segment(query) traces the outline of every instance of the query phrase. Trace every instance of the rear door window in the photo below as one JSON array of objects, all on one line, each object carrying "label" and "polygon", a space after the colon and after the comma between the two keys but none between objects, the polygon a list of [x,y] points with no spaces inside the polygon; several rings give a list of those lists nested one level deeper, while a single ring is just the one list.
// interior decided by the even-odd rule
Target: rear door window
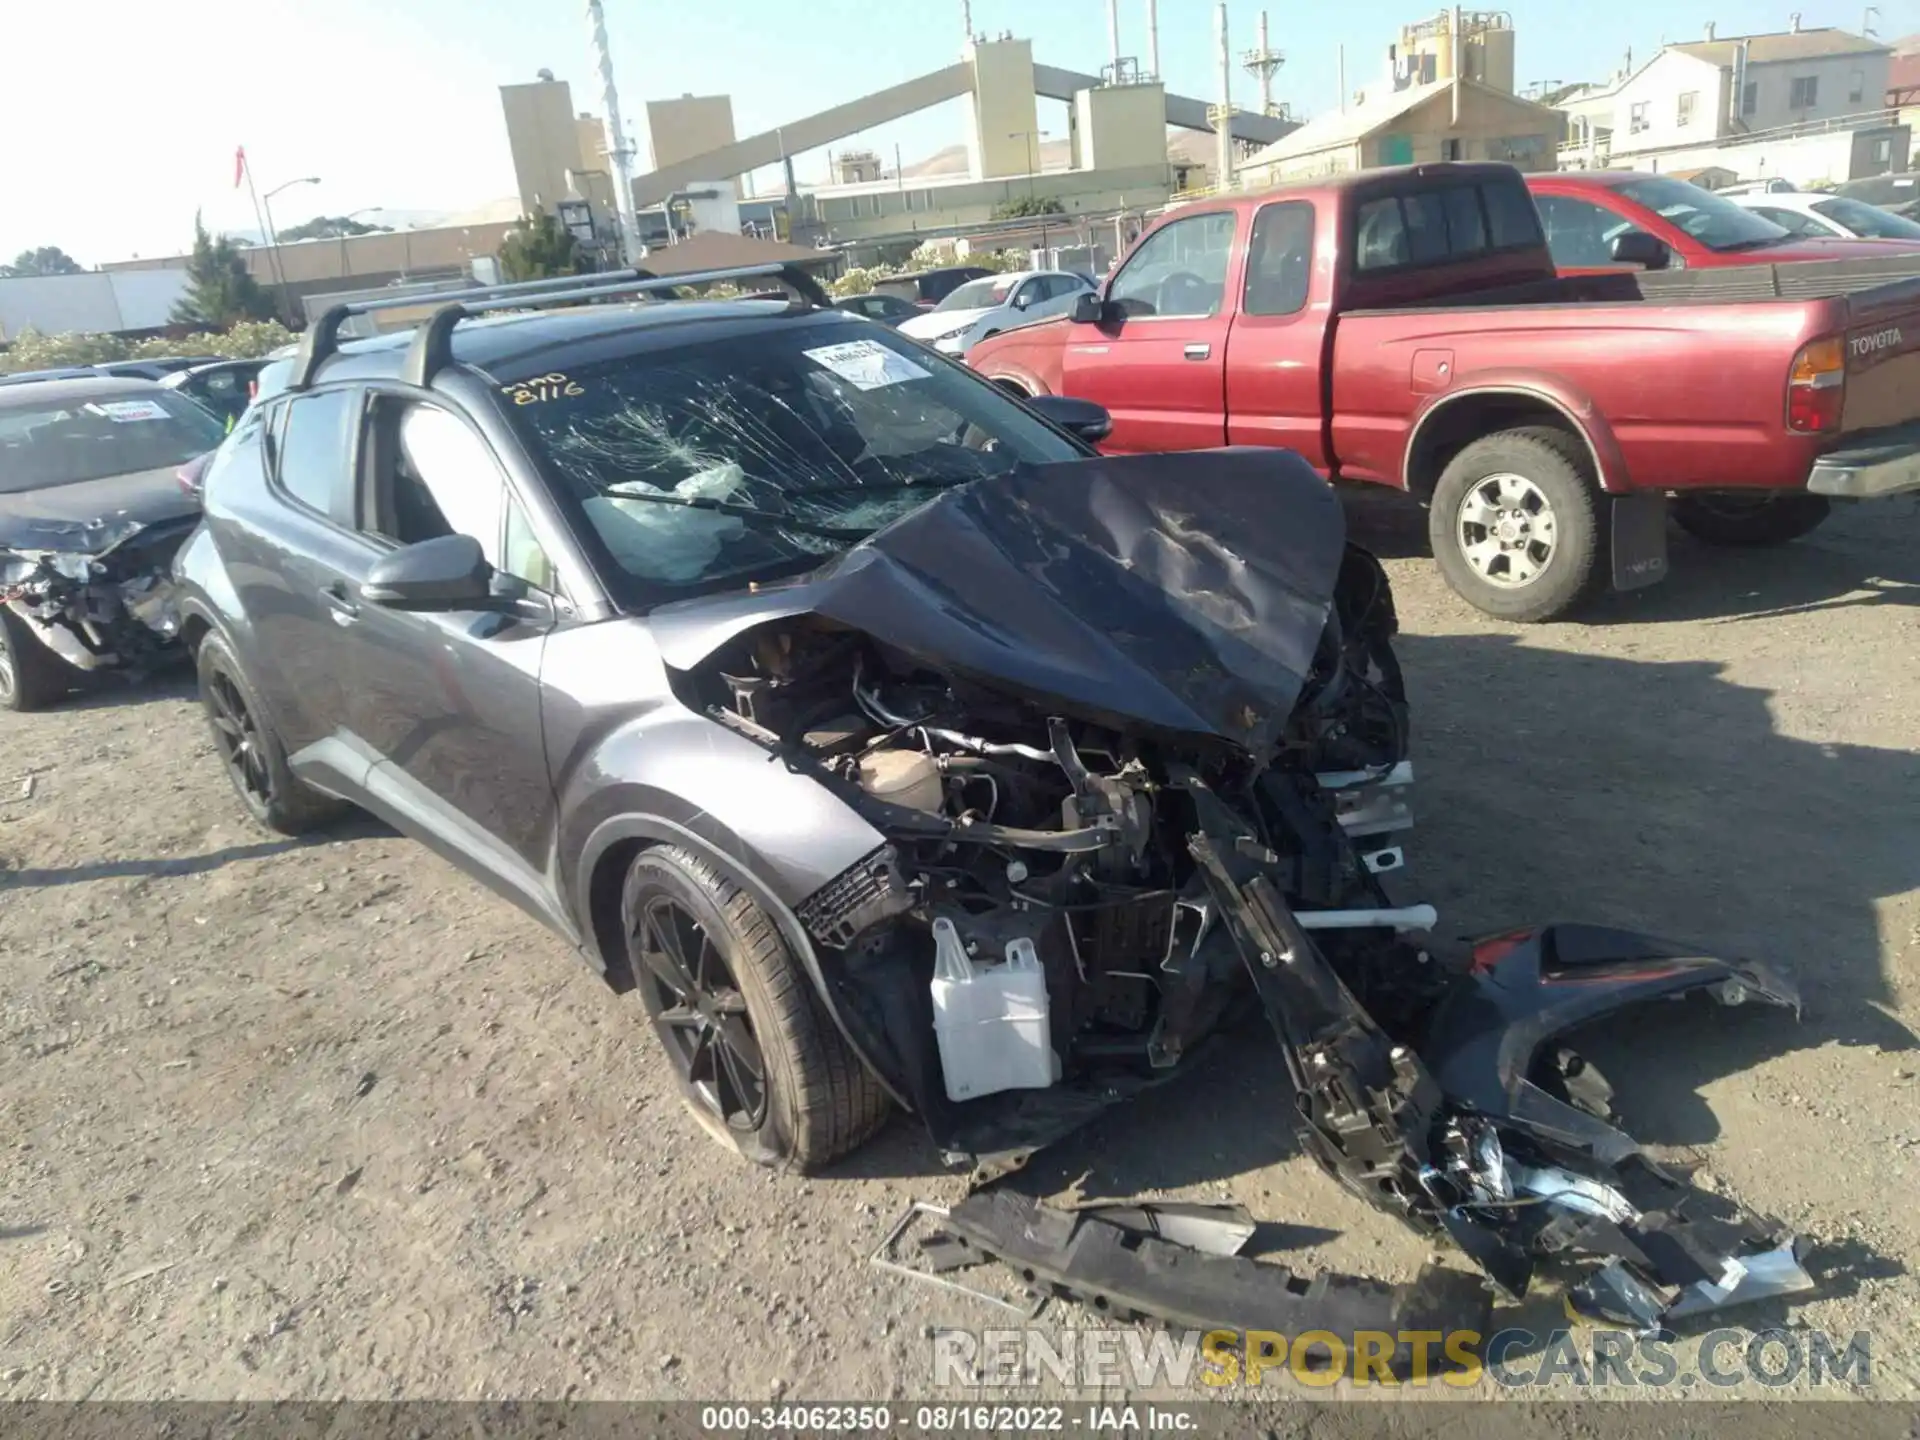
[{"label": "rear door window", "polygon": [[298,395],[288,402],[276,446],[276,478],[281,488],[303,505],[344,525],[353,524],[353,454],[362,396],[358,388],[348,387]]}]

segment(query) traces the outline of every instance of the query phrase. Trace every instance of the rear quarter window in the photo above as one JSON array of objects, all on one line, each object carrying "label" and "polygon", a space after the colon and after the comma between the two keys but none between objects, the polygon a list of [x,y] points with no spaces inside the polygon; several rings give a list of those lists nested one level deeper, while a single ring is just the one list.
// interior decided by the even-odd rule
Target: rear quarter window
[{"label": "rear quarter window", "polygon": [[1545,242],[1530,194],[1516,175],[1512,180],[1496,179],[1423,186],[1363,200],[1355,209],[1354,266],[1359,272],[1377,272],[1401,267],[1438,264],[1505,250],[1542,246]]}]

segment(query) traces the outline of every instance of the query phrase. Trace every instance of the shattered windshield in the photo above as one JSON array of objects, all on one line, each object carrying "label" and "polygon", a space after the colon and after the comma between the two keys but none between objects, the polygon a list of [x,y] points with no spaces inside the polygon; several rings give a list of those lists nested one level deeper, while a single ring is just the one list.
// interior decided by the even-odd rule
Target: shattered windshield
[{"label": "shattered windshield", "polygon": [[224,428],[198,404],[157,387],[152,390],[0,409],[0,493],[23,493],[179,465],[219,446]]},{"label": "shattered windshield", "polygon": [[1082,451],[991,385],[886,333],[852,321],[761,329],[742,337],[663,348],[535,376],[501,386],[505,406],[562,502],[586,523],[575,527],[603,550],[609,580],[622,603],[645,605],[745,581],[808,571],[858,538],[898,519],[944,489],[1023,466],[1080,458]]}]

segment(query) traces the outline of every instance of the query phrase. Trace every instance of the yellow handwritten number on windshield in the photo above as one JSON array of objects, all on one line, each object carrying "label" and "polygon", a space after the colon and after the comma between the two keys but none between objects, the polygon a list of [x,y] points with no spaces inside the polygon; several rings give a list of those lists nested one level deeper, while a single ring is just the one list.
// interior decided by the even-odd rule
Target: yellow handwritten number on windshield
[{"label": "yellow handwritten number on windshield", "polygon": [[555,372],[502,386],[502,393],[509,397],[515,405],[524,405],[542,403],[564,396],[577,396],[584,393],[584,388],[564,374]]}]

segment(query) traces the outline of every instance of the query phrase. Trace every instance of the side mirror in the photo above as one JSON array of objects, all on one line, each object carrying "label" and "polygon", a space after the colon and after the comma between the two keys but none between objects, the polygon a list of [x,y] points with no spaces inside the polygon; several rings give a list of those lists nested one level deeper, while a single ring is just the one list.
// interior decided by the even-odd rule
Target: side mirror
[{"label": "side mirror", "polygon": [[1013,308],[1023,310],[1029,308],[1033,301],[1033,294],[1029,291],[1023,291],[1013,299]]},{"label": "side mirror", "polygon": [[434,612],[498,609],[501,603],[493,588],[494,572],[477,540],[462,533],[418,542],[393,551],[375,562],[360,589],[362,599],[397,611]]},{"label": "side mirror", "polygon": [[1113,425],[1109,412],[1097,403],[1073,397],[1046,395],[1029,398],[1026,403],[1028,407],[1059,428],[1090,444],[1096,444],[1110,434]]},{"label": "side mirror", "polygon": [[1110,313],[1106,304],[1099,293],[1093,290],[1076,293],[1070,313],[1071,322],[1075,324],[1098,325],[1104,323]]},{"label": "side mirror", "polygon": [[1648,270],[1659,270],[1667,268],[1671,253],[1667,245],[1656,237],[1644,231],[1628,231],[1614,238],[1610,250],[1611,259],[1617,263],[1638,265]]}]

